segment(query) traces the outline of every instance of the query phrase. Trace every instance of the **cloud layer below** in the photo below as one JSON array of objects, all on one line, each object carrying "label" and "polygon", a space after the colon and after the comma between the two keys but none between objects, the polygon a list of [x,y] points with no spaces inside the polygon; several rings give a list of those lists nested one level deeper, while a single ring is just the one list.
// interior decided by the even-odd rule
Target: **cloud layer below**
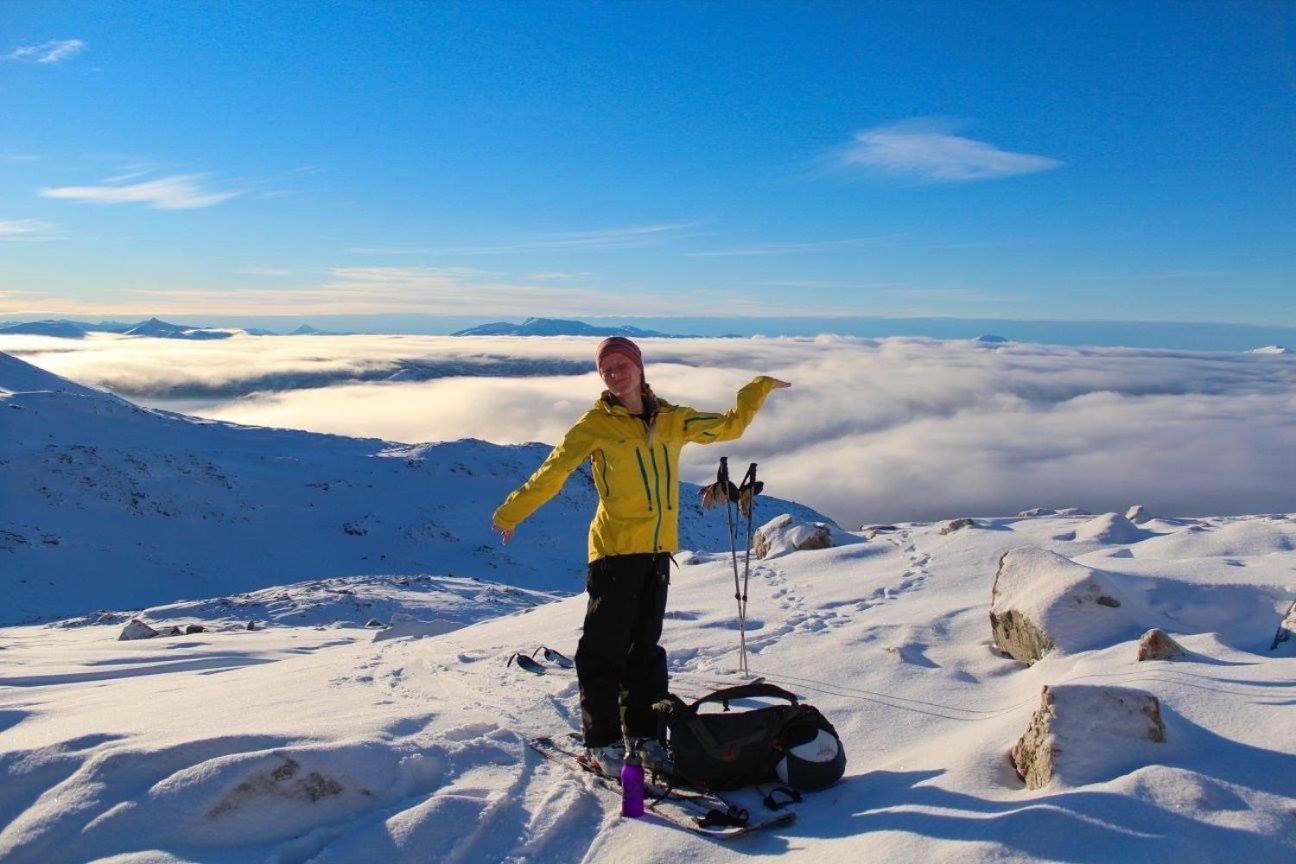
[{"label": "cloud layer below", "polygon": [[[714,410],[732,404],[734,391],[757,372],[793,380],[794,389],[775,393],[747,435],[737,443],[685,450],[684,479],[704,481],[722,454],[738,464],[757,460],[771,493],[803,501],[850,525],[873,521],[1004,514],[1035,506],[1082,506],[1099,512],[1141,503],[1160,514],[1296,511],[1290,465],[1296,449],[1296,360],[1289,356],[1083,348],[1019,344],[989,347],[965,341],[820,337],[813,339],[644,340],[649,376],[658,394],[675,402]],[[501,443],[557,440],[600,392],[590,361],[593,339],[458,339],[447,337],[245,337],[199,343],[93,336],[79,343],[25,336],[0,339],[0,348],[81,382],[99,384],[148,403],[232,421],[406,441],[480,438]]]}]

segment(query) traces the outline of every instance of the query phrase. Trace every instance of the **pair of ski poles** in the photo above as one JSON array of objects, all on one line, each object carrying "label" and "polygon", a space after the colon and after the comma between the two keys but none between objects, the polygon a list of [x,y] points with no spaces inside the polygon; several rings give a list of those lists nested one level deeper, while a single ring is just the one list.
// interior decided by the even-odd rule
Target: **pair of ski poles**
[{"label": "pair of ski poles", "polygon": [[[736,486],[731,481],[726,457],[721,457],[716,482],[702,491],[703,504],[708,510],[723,501],[725,505],[731,549],[731,554],[740,633],[739,658],[739,676],[745,679],[750,677],[748,666],[745,636],[745,627],[750,569],[750,557],[753,534],[753,516],[756,496],[763,490],[763,483],[756,479],[757,462],[751,463],[740,484]],[[747,526],[743,571],[740,584],[739,577],[736,544],[736,520],[733,512],[735,504],[740,515],[746,517]]]}]

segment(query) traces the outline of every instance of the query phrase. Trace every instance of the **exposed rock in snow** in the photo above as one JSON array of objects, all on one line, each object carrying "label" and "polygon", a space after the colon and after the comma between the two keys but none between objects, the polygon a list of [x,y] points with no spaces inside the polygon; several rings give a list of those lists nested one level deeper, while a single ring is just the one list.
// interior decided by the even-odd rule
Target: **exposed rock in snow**
[{"label": "exposed rock in snow", "polygon": [[184,632],[187,635],[197,634],[205,632],[206,628],[204,626],[196,624],[190,624],[185,627]]},{"label": "exposed rock in snow", "polygon": [[883,525],[868,525],[862,526],[861,530],[865,538],[869,540],[873,539],[880,534],[889,533],[893,533],[900,529],[894,525],[887,524]]},{"label": "exposed rock in snow", "polygon": [[1016,514],[1021,518],[1032,518],[1036,517],[1056,515],[1057,511],[1053,508],[1041,507],[1037,507],[1024,510]]},{"label": "exposed rock in snow", "polygon": [[1144,524],[1153,518],[1148,514],[1144,506],[1139,503],[1130,507],[1125,514],[1125,518],[1136,525],[1140,525]]},{"label": "exposed rock in snow", "polygon": [[978,527],[978,523],[972,518],[963,517],[948,522],[938,531],[942,535],[947,535],[968,527]]},{"label": "exposed rock in snow", "polygon": [[1186,653],[1182,646],[1157,627],[1149,630],[1140,638],[1137,655],[1137,660],[1141,662],[1149,660],[1171,660],[1185,655]]},{"label": "exposed rock in snow", "polygon": [[1060,516],[1089,516],[1094,515],[1089,511],[1083,508],[1071,507],[1059,509],[1056,514]]},{"label": "exposed rock in snow", "polygon": [[139,619],[132,619],[123,630],[119,636],[117,641],[125,641],[155,638],[160,634],[150,626]]},{"label": "exposed rock in snow", "polygon": [[783,514],[761,526],[754,535],[754,548],[757,558],[771,558],[799,550],[828,548],[832,545],[831,530],[827,525],[821,523],[809,524],[797,521],[791,514]]},{"label": "exposed rock in snow", "polygon": [[1101,573],[1044,549],[1033,547],[1018,547],[1001,556],[993,587],[990,619],[994,642],[999,648],[1020,661],[1034,663],[1055,647],[1068,653],[1089,649],[1118,638],[1133,627],[1115,592]]},{"label": "exposed rock in snow", "polygon": [[1144,691],[1130,688],[1086,685],[1045,686],[1042,691],[1041,704],[1025,733],[1012,748],[1011,757],[1018,774],[1031,790],[1043,788],[1055,778],[1067,785],[1076,785],[1117,776],[1155,760],[1151,745],[1165,741],[1165,730],[1157,697]]},{"label": "exposed rock in snow", "polygon": [[1270,648],[1271,651],[1278,650],[1280,646],[1296,646],[1296,602],[1289,607],[1286,615],[1280,624]]},{"label": "exposed rock in snow", "polygon": [[372,641],[377,642],[402,638],[421,638],[441,635],[460,629],[463,625],[457,622],[440,619],[423,621],[404,613],[395,613],[392,617],[390,626],[376,633]]}]

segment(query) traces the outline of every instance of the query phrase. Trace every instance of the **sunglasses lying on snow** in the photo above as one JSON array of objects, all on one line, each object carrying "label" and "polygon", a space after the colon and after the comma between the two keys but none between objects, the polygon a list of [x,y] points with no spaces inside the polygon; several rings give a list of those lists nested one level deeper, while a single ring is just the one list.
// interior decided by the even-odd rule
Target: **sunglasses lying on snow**
[{"label": "sunglasses lying on snow", "polygon": [[534,659],[535,655],[542,652],[545,660],[561,668],[574,668],[574,662],[560,652],[544,645],[534,650],[529,656],[520,652],[516,652],[507,660],[506,667],[515,663],[520,669],[537,674],[544,674],[547,668]]}]

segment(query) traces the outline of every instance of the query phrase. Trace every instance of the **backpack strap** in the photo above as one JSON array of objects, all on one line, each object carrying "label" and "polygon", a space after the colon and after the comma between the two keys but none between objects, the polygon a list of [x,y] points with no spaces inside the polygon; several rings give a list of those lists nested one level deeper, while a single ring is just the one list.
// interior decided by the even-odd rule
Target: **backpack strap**
[{"label": "backpack strap", "polygon": [[[763,802],[768,809],[777,811],[784,807],[801,802],[803,798],[802,794],[795,789],[780,785],[775,785],[764,795]],[[758,785],[758,791],[762,791]],[[783,800],[779,799],[781,795]]]},{"label": "backpack strap", "polygon": [[722,704],[725,711],[729,710],[729,701],[739,699],[761,697],[769,697],[782,699],[790,702],[794,706],[798,706],[798,698],[793,694],[772,684],[761,682],[755,682],[748,684],[740,685],[715,691],[694,701],[690,707],[695,713],[702,704],[710,702],[717,702]]}]

